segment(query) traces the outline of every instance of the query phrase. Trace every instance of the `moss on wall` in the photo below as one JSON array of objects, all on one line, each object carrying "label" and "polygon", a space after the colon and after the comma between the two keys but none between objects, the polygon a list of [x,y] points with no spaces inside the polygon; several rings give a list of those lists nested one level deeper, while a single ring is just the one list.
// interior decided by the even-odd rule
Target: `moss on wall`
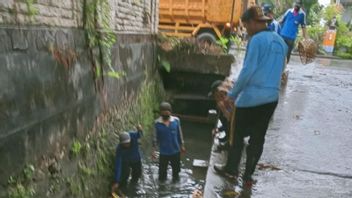
[{"label": "moss on wall", "polygon": [[22,175],[15,178],[12,177],[8,187],[8,196],[12,198],[52,197],[105,197],[109,194],[114,172],[114,161],[115,149],[118,143],[118,134],[123,131],[133,130],[135,125],[139,123],[144,127],[145,135],[149,137],[153,122],[155,118],[155,111],[164,96],[163,87],[159,75],[147,76],[140,88],[132,93],[127,93],[121,103],[105,112],[100,114],[96,121],[95,126],[84,139],[74,140],[68,147],[63,149],[64,156],[60,159],[48,159],[45,167],[49,169],[48,175],[43,175],[46,170],[41,170],[40,166],[33,168],[33,173],[30,178],[24,179]]}]

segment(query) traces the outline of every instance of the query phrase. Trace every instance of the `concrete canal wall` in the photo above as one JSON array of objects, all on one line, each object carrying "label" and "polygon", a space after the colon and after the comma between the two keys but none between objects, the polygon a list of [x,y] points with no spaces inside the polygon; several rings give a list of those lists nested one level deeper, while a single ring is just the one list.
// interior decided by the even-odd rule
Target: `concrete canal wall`
[{"label": "concrete canal wall", "polygon": [[[97,59],[91,57],[101,54],[101,46],[89,47],[89,41],[86,36],[87,30],[84,25],[89,0],[80,0],[76,1],[66,0],[1,0],[0,5],[0,158],[0,197],[6,196],[7,182],[10,176],[14,176],[15,183],[19,183],[27,189],[28,185],[21,178],[23,170],[31,163],[35,167],[34,176],[29,180],[40,180],[44,183],[46,175],[52,174],[49,167],[59,165],[57,171],[67,176],[74,176],[80,169],[74,168],[72,172],[65,172],[66,165],[71,163],[63,163],[72,149],[72,140],[81,141],[79,148],[84,147],[82,141],[89,142],[90,138],[95,147],[90,152],[93,158],[100,158],[93,153],[100,148],[96,145],[99,140],[101,128],[113,123],[114,127],[110,125],[104,131],[109,139],[110,135],[131,126],[136,122],[146,123],[152,120],[153,114],[151,107],[157,101],[159,85],[156,63],[155,35],[157,31],[158,17],[158,0],[147,1],[137,0],[107,0],[110,14],[109,27],[118,40],[113,44],[110,58],[112,68],[119,74],[125,74],[117,78],[97,74],[96,63]],[[48,193],[44,189],[36,191],[37,196]],[[67,182],[72,184],[75,178],[66,178],[63,183]],[[52,192],[51,197],[61,197]],[[108,67],[104,67],[106,72],[112,70]],[[46,188],[53,188],[50,182]],[[117,143],[108,144],[113,147]],[[62,197],[70,197],[64,193]],[[85,171],[89,166],[85,164]]]}]

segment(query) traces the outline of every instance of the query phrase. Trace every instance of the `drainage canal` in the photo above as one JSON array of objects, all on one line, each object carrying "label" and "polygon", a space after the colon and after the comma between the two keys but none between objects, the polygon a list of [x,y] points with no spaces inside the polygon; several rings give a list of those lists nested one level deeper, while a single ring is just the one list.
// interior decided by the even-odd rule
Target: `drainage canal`
[{"label": "drainage canal", "polygon": [[215,109],[215,102],[207,96],[213,80],[222,80],[229,76],[231,65],[234,61],[233,55],[217,55],[183,54],[181,58],[172,54],[166,55],[172,67],[171,72],[161,69],[160,73],[162,77],[168,100],[172,103],[173,109],[173,113],[180,118],[184,136],[185,144],[187,151],[181,158],[182,162],[182,166],[180,176],[180,181],[173,183],[171,177],[171,167],[169,167],[168,174],[168,180],[162,184],[158,180],[158,162],[151,160],[151,149],[150,147],[151,137],[144,137],[143,150],[144,159],[143,170],[143,177],[138,186],[132,187],[127,191],[127,197],[189,197],[195,189],[204,189],[207,166],[203,164],[209,160],[212,143],[211,131],[217,120],[210,119],[208,115],[208,109]]}]

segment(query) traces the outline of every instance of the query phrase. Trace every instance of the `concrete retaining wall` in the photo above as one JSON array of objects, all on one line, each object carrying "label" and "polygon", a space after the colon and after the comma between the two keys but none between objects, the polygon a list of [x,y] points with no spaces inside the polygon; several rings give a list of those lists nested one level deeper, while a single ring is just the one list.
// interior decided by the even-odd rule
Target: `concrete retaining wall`
[{"label": "concrete retaining wall", "polygon": [[123,107],[133,105],[135,101],[122,101],[130,95],[138,97],[138,90],[146,80],[146,76],[151,76],[155,74],[155,64],[156,56],[154,40],[157,24],[157,9],[158,1],[124,0],[110,1],[111,6],[112,24],[118,39],[112,50],[112,66],[117,71],[122,71],[127,74],[119,79],[105,77],[102,90],[98,91],[93,77],[92,62],[87,47],[84,30],[82,28],[82,10],[83,0],[76,1],[68,0],[37,0],[31,5],[37,10],[35,15],[28,14],[27,0],[1,0],[0,5],[0,158],[0,198],[4,190],[9,176],[19,174],[26,164],[31,163],[35,164],[46,155],[57,154],[70,144],[73,138],[82,138],[86,136],[96,122],[97,116],[115,106]]}]

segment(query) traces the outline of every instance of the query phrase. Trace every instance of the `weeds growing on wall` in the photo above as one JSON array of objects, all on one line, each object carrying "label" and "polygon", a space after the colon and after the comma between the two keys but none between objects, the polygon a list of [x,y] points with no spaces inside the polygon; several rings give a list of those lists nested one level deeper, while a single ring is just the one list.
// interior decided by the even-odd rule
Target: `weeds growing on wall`
[{"label": "weeds growing on wall", "polygon": [[[158,81],[146,81],[144,82],[137,95],[132,95],[125,99],[121,107],[114,108],[105,113],[100,119],[101,124],[95,133],[87,136],[85,140],[80,142],[81,147],[80,148],[77,156],[79,161],[77,165],[78,167],[78,174],[68,178],[66,180],[70,195],[76,197],[96,197],[98,191],[102,197],[109,192],[114,172],[114,160],[115,150],[118,143],[118,134],[123,131],[133,130],[136,124],[140,123],[143,126],[146,137],[151,130],[152,124],[155,118],[154,110],[157,109],[161,99],[163,98],[162,87]],[[72,148],[75,148],[77,144],[77,141],[72,144]],[[99,189],[94,188],[99,187]]]},{"label": "weeds growing on wall", "polygon": [[21,174],[17,177],[10,177],[8,181],[8,197],[11,198],[30,198],[35,197],[36,192],[32,182],[35,170],[34,166],[30,164],[29,164],[27,165],[26,165]]},{"label": "weeds growing on wall", "polygon": [[38,9],[33,6],[33,3],[37,2],[35,1],[37,0],[25,0],[25,2],[26,4],[29,17],[32,17],[36,15],[37,13],[38,15]]},{"label": "weeds growing on wall", "polygon": [[86,35],[86,39],[88,44],[89,52],[95,80],[101,79],[104,83],[104,76],[107,76],[115,78],[119,78],[125,73],[116,71],[112,66],[112,56],[111,51],[113,47],[117,40],[116,36],[112,28],[110,27],[111,23],[111,9],[108,0],[84,0],[84,28]]}]

